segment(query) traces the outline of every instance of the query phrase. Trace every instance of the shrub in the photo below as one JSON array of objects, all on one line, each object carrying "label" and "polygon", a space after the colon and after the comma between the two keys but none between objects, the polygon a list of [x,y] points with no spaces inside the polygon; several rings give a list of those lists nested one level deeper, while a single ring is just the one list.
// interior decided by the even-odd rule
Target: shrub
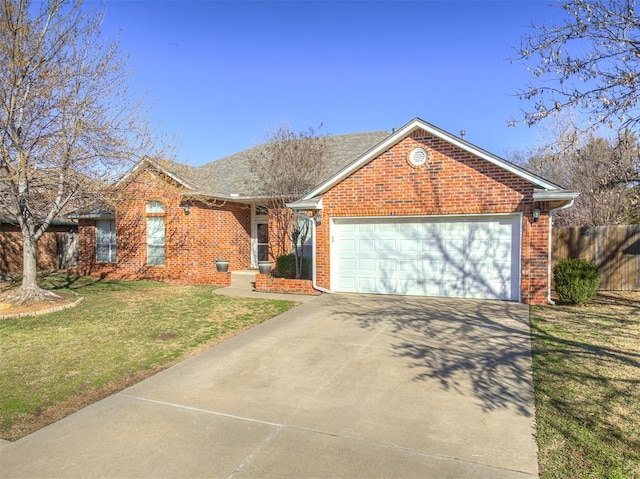
[{"label": "shrub", "polygon": [[555,283],[555,289],[561,301],[571,304],[580,304],[590,300],[597,294],[599,283],[599,276],[598,269],[594,262],[588,261],[581,259],[573,259],[569,258],[560,261],[555,265],[553,270]]},{"label": "shrub", "polygon": [[[284,255],[278,257],[276,261],[276,268],[281,275],[286,278],[295,278],[296,274],[295,260],[295,256],[292,252],[292,254]],[[311,266],[311,260],[308,258],[303,258],[302,267],[302,278],[310,278]]]}]

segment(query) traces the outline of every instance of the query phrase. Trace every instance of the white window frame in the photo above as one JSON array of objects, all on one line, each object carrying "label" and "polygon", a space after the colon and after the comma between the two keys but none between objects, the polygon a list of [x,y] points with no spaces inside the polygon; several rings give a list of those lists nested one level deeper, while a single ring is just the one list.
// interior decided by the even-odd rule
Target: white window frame
[{"label": "white window frame", "polygon": [[[96,262],[112,263],[116,263],[116,255],[117,249],[115,223],[115,219],[109,218],[102,218],[96,220],[95,224],[96,228]],[[101,255],[101,247],[106,247],[106,257]]]},{"label": "white window frame", "polygon": [[146,211],[147,215],[146,219],[147,253],[147,264],[151,266],[164,266],[166,261],[165,246],[165,228],[164,205],[158,201],[149,201],[146,206]]}]

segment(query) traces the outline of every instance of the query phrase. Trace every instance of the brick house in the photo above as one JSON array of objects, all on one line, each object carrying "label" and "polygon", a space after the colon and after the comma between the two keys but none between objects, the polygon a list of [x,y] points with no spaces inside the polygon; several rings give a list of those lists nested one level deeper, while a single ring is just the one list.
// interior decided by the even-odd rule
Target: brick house
[{"label": "brick house", "polygon": [[[556,209],[570,206],[577,195],[417,118],[396,131],[327,137],[325,158],[332,175],[306,195],[288,206],[306,215],[314,233],[312,241],[313,287],[320,291],[486,298],[541,304],[548,299],[550,274],[549,261],[550,217]],[[269,256],[269,243],[273,240],[267,198],[261,197],[256,186],[260,180],[251,169],[250,157],[260,154],[260,146],[196,168],[143,159],[118,186],[121,199],[114,212],[82,215],[79,219],[80,272],[130,278],[152,278],[175,283],[214,284],[222,281],[214,269],[215,258],[229,259],[231,270],[250,269]]]}]

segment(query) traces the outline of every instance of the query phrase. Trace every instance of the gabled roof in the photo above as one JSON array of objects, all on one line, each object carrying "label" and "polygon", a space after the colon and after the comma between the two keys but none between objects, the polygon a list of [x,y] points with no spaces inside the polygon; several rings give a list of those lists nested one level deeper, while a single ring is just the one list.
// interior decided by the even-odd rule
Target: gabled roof
[{"label": "gabled roof", "polygon": [[[116,184],[117,187],[133,180],[138,174],[150,166],[186,188],[185,196],[212,198],[231,201],[256,201],[266,199],[260,188],[260,176],[250,168],[252,160],[266,150],[266,143],[197,167],[145,157]],[[325,159],[328,171],[333,172],[341,169],[389,135],[387,131],[330,136],[325,137]]]},{"label": "gabled roof", "polygon": [[[241,198],[261,198],[260,182],[261,178],[251,167],[251,160],[266,150],[266,143],[195,168],[202,178],[215,178],[225,190],[226,194],[237,194]],[[330,136],[325,137],[325,149],[324,158],[329,172],[339,171],[389,135],[386,131]]]},{"label": "gabled roof", "polygon": [[[417,130],[422,130],[476,156],[500,167],[532,183],[536,189],[534,199],[541,201],[567,201],[577,195],[537,175],[486,151],[419,118],[415,118],[398,130],[391,133],[385,131],[329,136],[325,138],[325,159],[328,171],[333,173],[315,188],[293,204],[319,204],[324,193],[387,150]],[[260,177],[251,167],[252,159],[260,156],[267,148],[267,144],[262,144],[198,167],[193,167],[173,162],[144,158],[120,180],[119,185],[132,180],[147,167],[153,167],[186,188],[185,196],[216,199],[241,202],[256,202],[266,199],[260,188]]]},{"label": "gabled roof", "polygon": [[352,174],[369,163],[378,156],[417,130],[422,130],[476,156],[500,167],[528,181],[538,188],[549,192],[568,193],[559,186],[549,181],[482,149],[431,124],[419,118],[414,119],[372,147],[300,199],[301,202],[320,196]]},{"label": "gabled roof", "polygon": [[190,190],[194,189],[194,185],[187,180],[188,174],[188,166],[162,160],[152,159],[149,157],[145,156],[115,184],[116,188],[121,187],[121,186],[134,180],[141,172],[150,167],[162,173],[171,178],[179,184]]}]

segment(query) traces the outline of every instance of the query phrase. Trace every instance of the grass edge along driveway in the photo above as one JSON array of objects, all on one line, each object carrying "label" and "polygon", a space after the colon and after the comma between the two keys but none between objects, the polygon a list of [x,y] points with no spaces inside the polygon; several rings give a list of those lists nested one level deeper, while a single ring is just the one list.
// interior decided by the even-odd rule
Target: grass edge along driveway
[{"label": "grass edge along driveway", "polygon": [[128,281],[100,280],[84,277],[54,276],[45,279],[46,287],[61,291],[74,291],[85,298],[77,307],[45,315],[0,320],[0,439],[15,440],[143,379],[185,358],[269,319],[296,306],[294,302],[243,298],[232,298],[212,294],[212,286],[176,286],[150,281]]},{"label": "grass edge along driveway", "polygon": [[531,308],[531,324],[534,384],[535,388],[538,453],[541,479],[566,478],[640,479],[640,292],[602,292],[594,300],[582,306],[547,306]]}]

